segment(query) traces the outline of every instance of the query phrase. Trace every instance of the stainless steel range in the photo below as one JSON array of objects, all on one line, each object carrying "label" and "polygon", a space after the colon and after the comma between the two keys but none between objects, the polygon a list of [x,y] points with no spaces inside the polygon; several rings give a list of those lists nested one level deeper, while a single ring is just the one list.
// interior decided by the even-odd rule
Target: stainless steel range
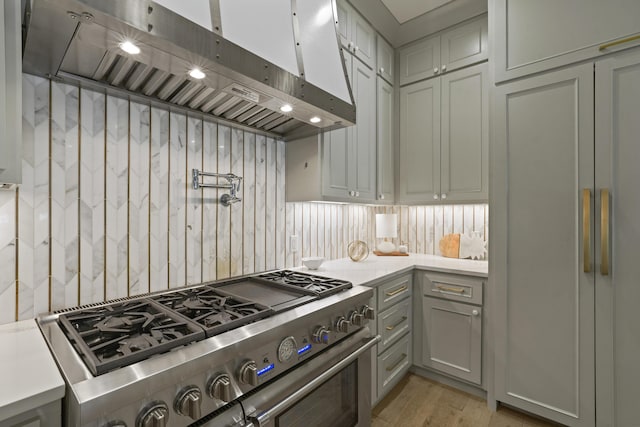
[{"label": "stainless steel range", "polygon": [[374,311],[366,304],[373,294],[369,288],[352,287],[351,283],[288,270],[282,270],[251,276],[61,311],[39,318],[38,322],[66,381],[67,387],[63,410],[63,424],[73,426],[128,426],[133,427],[203,425],[220,426],[365,426],[370,424],[370,349],[379,339],[371,336],[365,322],[374,318]]}]

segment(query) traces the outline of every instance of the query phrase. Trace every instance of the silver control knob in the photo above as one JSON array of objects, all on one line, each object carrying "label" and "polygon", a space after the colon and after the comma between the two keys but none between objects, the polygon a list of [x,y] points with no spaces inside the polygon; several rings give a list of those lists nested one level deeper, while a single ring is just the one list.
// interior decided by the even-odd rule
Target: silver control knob
[{"label": "silver control knob", "polygon": [[201,418],[201,408],[202,394],[200,390],[197,386],[192,385],[181,390],[174,403],[174,411],[180,415],[187,416],[194,420],[197,420]]},{"label": "silver control knob", "polygon": [[320,344],[328,344],[329,342],[329,331],[326,327],[322,326],[318,326],[315,330],[312,337],[313,342]]},{"label": "silver control knob", "polygon": [[165,427],[168,425],[169,409],[165,403],[160,401],[155,401],[149,405],[140,413],[136,422],[136,427]]},{"label": "silver control knob", "polygon": [[335,325],[335,332],[339,332],[348,333],[349,323],[344,316],[341,316],[336,320]]},{"label": "silver control knob", "polygon": [[375,313],[374,309],[373,309],[367,305],[366,305],[362,307],[361,311],[360,311],[364,319],[373,320],[375,319]]},{"label": "silver control knob", "polygon": [[352,325],[358,326],[362,326],[364,322],[363,315],[355,311],[349,315],[349,320]]},{"label": "silver control knob", "polygon": [[247,385],[256,386],[258,385],[258,381],[257,368],[255,361],[247,361],[241,368],[239,374],[239,378],[240,382]]},{"label": "silver control knob", "polygon": [[216,377],[208,381],[207,386],[207,393],[209,397],[217,399],[222,401],[227,402],[231,401],[231,381],[229,376],[225,374],[221,374]]}]

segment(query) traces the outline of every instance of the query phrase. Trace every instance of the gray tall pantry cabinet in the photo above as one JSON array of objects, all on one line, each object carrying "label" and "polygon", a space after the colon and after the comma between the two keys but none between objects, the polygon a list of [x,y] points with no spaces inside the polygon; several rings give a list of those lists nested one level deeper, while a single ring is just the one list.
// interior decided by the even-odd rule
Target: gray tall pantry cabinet
[{"label": "gray tall pantry cabinet", "polygon": [[490,269],[495,311],[495,399],[570,426],[637,426],[640,389],[640,343],[636,315],[640,295],[637,242],[640,238],[640,169],[637,164],[640,157],[640,50],[636,49],[597,60],[497,86],[495,90],[494,131],[491,160],[493,165]]}]

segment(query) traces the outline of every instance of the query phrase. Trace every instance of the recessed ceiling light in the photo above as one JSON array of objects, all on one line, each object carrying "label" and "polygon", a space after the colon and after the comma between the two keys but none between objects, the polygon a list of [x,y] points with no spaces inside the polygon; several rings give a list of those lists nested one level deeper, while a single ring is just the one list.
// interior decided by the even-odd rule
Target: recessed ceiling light
[{"label": "recessed ceiling light", "polygon": [[315,116],[310,119],[311,124],[312,123],[319,123],[321,120],[322,119],[316,116]]},{"label": "recessed ceiling light", "polygon": [[287,112],[291,112],[293,108],[292,107],[291,105],[287,104],[286,104],[280,107],[280,109],[281,111],[286,113]]},{"label": "recessed ceiling light", "polygon": [[135,54],[133,55],[140,53],[140,48],[134,44],[130,41],[126,41],[121,43],[120,42],[119,46],[122,50],[130,54]]},{"label": "recessed ceiling light", "polygon": [[190,76],[196,79],[202,79],[205,77],[205,73],[203,73],[200,69],[196,68],[193,68],[189,73]]}]

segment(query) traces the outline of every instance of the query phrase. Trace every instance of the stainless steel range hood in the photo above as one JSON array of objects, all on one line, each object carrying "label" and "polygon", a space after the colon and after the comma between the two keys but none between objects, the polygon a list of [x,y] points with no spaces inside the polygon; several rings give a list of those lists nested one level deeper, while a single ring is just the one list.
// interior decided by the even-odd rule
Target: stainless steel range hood
[{"label": "stainless steel range hood", "polygon": [[[325,9],[331,12],[332,37],[326,40],[311,40],[300,35],[300,26],[308,27],[309,21],[296,12],[306,7],[309,14],[318,3],[290,2],[293,35],[299,72],[291,72],[225,38],[225,26],[234,25],[221,22],[221,0],[206,0],[211,12],[211,29],[206,28],[155,2],[143,0],[28,0],[25,22],[26,36],[24,41],[23,72],[80,81],[89,86],[96,85],[118,88],[119,94],[137,94],[209,114],[253,128],[281,135],[286,139],[307,135],[322,129],[355,125],[355,107],[335,29],[335,0],[325,0]],[[307,76],[303,54],[311,57],[309,47],[319,42],[326,44],[334,61],[308,61],[318,63],[338,63],[340,77],[345,79],[346,92],[337,95],[313,84]],[[138,54],[125,53],[121,48],[123,41],[133,41],[140,50]],[[201,79],[192,78],[188,72],[194,68],[202,70],[206,76]],[[283,113],[280,108],[286,103],[293,107],[292,111]],[[320,118],[318,123],[310,123],[311,118]]]}]

